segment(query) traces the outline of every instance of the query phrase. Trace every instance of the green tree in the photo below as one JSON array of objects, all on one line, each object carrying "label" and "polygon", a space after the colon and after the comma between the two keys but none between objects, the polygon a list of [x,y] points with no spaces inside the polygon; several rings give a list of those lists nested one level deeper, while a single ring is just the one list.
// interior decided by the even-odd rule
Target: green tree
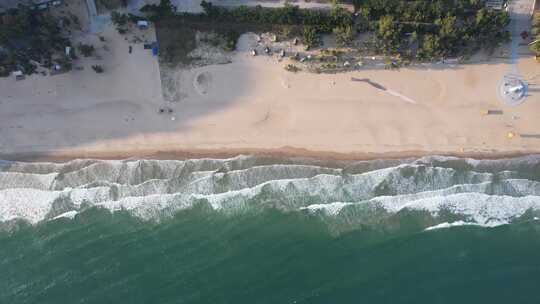
[{"label": "green tree", "polygon": [[381,17],[378,23],[378,29],[377,33],[378,37],[382,40],[384,47],[384,51],[387,53],[395,52],[399,47],[399,41],[401,34],[401,28],[395,21],[393,15],[386,15]]},{"label": "green tree", "polygon": [[419,59],[424,60],[432,60],[436,58],[440,57],[440,42],[439,37],[431,34],[426,34],[423,38],[422,46],[418,54]]},{"label": "green tree", "polygon": [[[540,56],[540,41],[536,41],[536,42],[530,45],[530,47],[529,47],[532,52],[535,53],[536,56]],[[540,39],[540,35],[538,36],[536,36],[535,40],[539,40]]]},{"label": "green tree", "polygon": [[86,44],[79,43],[78,48],[78,49],[83,56],[85,57],[89,57],[93,55],[95,51],[94,45]]},{"label": "green tree", "polygon": [[354,38],[354,32],[352,26],[348,25],[350,26],[339,26],[333,29],[336,39],[336,43],[338,46],[342,46],[342,47],[350,45],[353,42]]},{"label": "green tree", "polygon": [[119,26],[124,26],[128,23],[129,19],[128,15],[119,13],[117,11],[113,11],[112,13],[111,11],[111,19],[114,25]]},{"label": "green tree", "polygon": [[332,7],[330,13],[331,22],[332,22],[334,26],[348,26],[352,24],[352,14],[346,9],[342,7],[338,4],[337,0],[332,0]]},{"label": "green tree", "polygon": [[315,27],[309,26],[307,26],[303,28],[303,40],[305,45],[309,48],[314,47],[320,45],[320,36],[318,32]]},{"label": "green tree", "polygon": [[440,19],[435,22],[439,27],[439,37],[440,47],[443,55],[453,55],[457,50],[459,42],[458,35],[459,33],[456,24],[456,17],[449,15],[445,17]]}]

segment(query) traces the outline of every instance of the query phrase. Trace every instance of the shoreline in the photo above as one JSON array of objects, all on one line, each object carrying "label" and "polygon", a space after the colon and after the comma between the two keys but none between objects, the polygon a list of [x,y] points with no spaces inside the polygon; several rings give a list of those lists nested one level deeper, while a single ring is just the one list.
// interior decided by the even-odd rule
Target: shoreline
[{"label": "shoreline", "polygon": [[235,157],[241,155],[247,155],[280,159],[309,159],[317,161],[361,161],[394,159],[417,158],[428,156],[442,156],[478,159],[497,159],[519,157],[540,154],[540,151],[516,151],[470,152],[412,151],[383,152],[379,153],[371,152],[349,152],[317,151],[292,147],[283,147],[274,149],[198,149],[160,150],[152,149],[140,150],[136,152],[130,151],[66,151],[44,152],[32,152],[0,154],[0,160],[24,162],[53,162],[57,163],[80,159],[116,160],[137,159],[172,160],[180,160],[210,158],[222,159]]}]

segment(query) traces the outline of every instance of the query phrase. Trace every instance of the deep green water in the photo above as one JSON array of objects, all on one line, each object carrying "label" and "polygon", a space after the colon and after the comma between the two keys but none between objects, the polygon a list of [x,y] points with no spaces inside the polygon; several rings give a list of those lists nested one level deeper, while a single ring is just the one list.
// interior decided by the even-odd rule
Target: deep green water
[{"label": "deep green water", "polygon": [[12,232],[0,232],[0,303],[291,303],[540,303],[540,226],[537,220],[490,228],[466,226],[424,232],[417,229],[406,229],[390,232],[361,226],[347,232],[334,233],[320,216],[302,213],[266,210],[230,216],[199,206],[179,213],[160,222],[144,221],[123,212],[111,213],[107,210],[91,208],[81,213],[73,220],[63,219],[22,227]]}]

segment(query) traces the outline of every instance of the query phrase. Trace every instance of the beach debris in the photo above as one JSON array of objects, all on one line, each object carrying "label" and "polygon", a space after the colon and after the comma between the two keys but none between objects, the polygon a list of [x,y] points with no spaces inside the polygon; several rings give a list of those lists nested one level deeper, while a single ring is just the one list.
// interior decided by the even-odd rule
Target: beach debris
[{"label": "beach debris", "polygon": [[277,37],[274,33],[271,37],[271,41],[273,42],[277,42]]},{"label": "beach debris", "polygon": [[507,134],[507,138],[510,139],[514,138],[516,135],[514,132],[508,132]]},{"label": "beach debris", "polygon": [[293,43],[295,45],[297,45],[299,41],[298,38],[294,38]]},{"label": "beach debris", "polygon": [[503,113],[503,111],[501,110],[491,110],[487,109],[489,110],[482,110],[482,115],[502,115]]},{"label": "beach debris", "polygon": [[158,113],[160,114],[167,113],[171,114],[175,111],[171,108],[169,107],[161,107],[158,109]]},{"label": "beach debris", "polygon": [[344,67],[349,67],[350,66],[350,62],[349,61],[345,61],[343,64]]},{"label": "beach debris", "polygon": [[268,54],[270,53],[270,49],[267,47],[265,47],[264,50],[265,53]]},{"label": "beach debris", "polygon": [[283,57],[281,58],[285,57],[285,52],[286,51],[282,50],[280,52],[280,57]]},{"label": "beach debris", "polygon": [[363,66],[363,62],[362,61],[358,61],[356,65],[359,67],[362,67]]},{"label": "beach debris", "polygon": [[252,48],[251,53],[252,56],[256,56],[257,54],[257,52],[254,48],[253,50]]},{"label": "beach debris", "polygon": [[304,62],[306,61],[306,57],[302,57],[299,61],[303,63]]},{"label": "beach debris", "polygon": [[295,72],[301,71],[299,70],[301,69],[296,66],[292,64],[287,64],[289,65],[285,66],[285,70],[288,70],[286,71],[297,73]]},{"label": "beach debris", "polygon": [[308,54],[306,58],[308,59],[306,60],[311,60],[312,59],[312,55],[310,54],[309,55]]}]

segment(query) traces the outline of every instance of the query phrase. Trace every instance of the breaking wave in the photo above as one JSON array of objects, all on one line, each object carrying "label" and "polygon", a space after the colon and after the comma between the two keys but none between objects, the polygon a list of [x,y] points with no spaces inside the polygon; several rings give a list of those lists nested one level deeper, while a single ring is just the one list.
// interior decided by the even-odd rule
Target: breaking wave
[{"label": "breaking wave", "polygon": [[464,225],[496,226],[509,223],[526,215],[535,216],[540,210],[540,155],[494,160],[480,160],[435,156],[412,159],[335,162],[307,159],[276,159],[264,157],[243,156],[227,159],[198,159],[181,161],[167,160],[76,160],[60,164],[50,163],[0,162],[0,222],[7,223],[23,219],[32,224],[60,218],[73,218],[90,207],[104,208],[113,211],[123,210],[146,220],[160,220],[181,210],[202,204],[220,212],[234,213],[273,208],[288,212],[301,212],[325,217],[337,223],[352,225],[363,225],[404,213],[414,212],[423,217],[428,214],[423,227],[443,228]]}]

